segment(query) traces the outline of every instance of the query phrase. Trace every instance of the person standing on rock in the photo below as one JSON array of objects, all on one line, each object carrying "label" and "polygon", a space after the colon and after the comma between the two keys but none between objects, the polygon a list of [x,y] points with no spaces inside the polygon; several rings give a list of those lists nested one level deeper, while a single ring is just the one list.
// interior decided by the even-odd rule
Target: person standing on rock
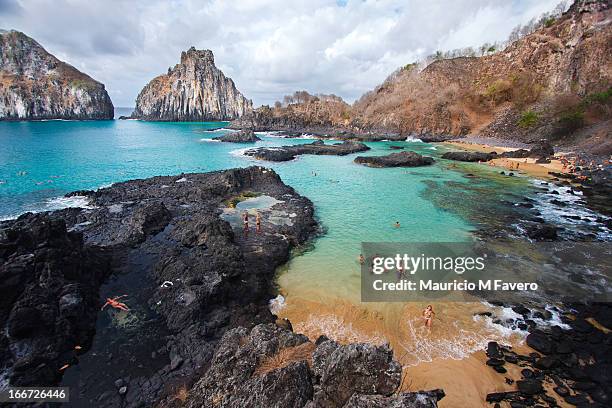
[{"label": "person standing on rock", "polygon": [[243,231],[245,236],[247,236],[249,231],[249,220],[248,211],[244,211],[242,218],[243,220]]},{"label": "person standing on rock", "polygon": [[261,216],[259,212],[256,212],[256,232],[259,233],[261,232]]}]

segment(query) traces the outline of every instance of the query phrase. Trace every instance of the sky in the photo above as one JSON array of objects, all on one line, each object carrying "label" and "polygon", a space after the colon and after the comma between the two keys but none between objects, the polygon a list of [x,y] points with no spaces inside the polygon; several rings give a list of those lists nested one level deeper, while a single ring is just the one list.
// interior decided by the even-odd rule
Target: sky
[{"label": "sky", "polygon": [[380,83],[400,66],[419,60],[435,52],[505,40],[513,27],[554,8],[560,0],[199,0],[0,0],[0,28],[19,30],[32,37],[51,53],[105,84],[115,106],[134,107],[136,96],[145,84],[179,62],[181,51],[193,47],[213,50],[216,64],[256,106],[270,104],[297,90],[306,90],[312,93],[334,93],[351,102]]}]

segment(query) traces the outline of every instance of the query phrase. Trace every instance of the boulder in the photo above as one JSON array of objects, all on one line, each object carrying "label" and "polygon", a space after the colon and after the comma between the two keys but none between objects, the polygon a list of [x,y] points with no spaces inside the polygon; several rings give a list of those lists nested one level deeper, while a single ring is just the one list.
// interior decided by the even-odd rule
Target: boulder
[{"label": "boulder", "polygon": [[221,136],[215,137],[214,136],[213,140],[217,140],[222,142],[239,143],[254,143],[261,140],[258,136],[256,136],[253,130],[242,130],[237,132],[229,132]]},{"label": "boulder", "polygon": [[448,152],[443,154],[442,157],[444,159],[467,162],[486,162],[493,159],[497,157],[497,153],[493,152],[488,153],[478,152],[456,151],[454,152]]},{"label": "boulder", "polygon": [[434,163],[434,159],[430,157],[420,155],[420,154],[410,151],[403,151],[405,152],[394,153],[384,156],[360,156],[355,158],[354,162],[360,164],[370,167],[414,167],[430,165]]}]

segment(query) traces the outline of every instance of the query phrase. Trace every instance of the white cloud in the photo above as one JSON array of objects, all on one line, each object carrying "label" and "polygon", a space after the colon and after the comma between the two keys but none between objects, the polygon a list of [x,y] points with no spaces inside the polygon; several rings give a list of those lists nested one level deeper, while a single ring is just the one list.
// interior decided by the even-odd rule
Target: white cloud
[{"label": "white cloud", "polygon": [[239,89],[257,104],[272,103],[286,94],[303,89],[313,92],[336,93],[351,101],[378,84],[396,68],[439,50],[473,46],[505,39],[513,27],[553,8],[559,0],[515,0],[511,1],[483,0],[350,0],[346,1],[328,0],[211,0],[207,1],[185,0],[96,1],[76,0],[21,0],[10,7],[0,7],[1,28],[18,29],[33,37],[49,51],[105,84],[116,106],[133,106],[137,94],[148,81],[179,61],[180,52],[192,46],[212,49],[218,66],[235,81]]}]

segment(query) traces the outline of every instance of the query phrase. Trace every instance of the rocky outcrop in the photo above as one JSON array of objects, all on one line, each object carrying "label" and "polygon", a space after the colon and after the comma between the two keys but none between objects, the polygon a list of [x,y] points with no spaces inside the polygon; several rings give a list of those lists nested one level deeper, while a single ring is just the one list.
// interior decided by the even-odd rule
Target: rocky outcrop
[{"label": "rocky outcrop", "polygon": [[[303,243],[317,230],[312,203],[284,184],[276,173],[261,166],[202,174],[185,174],[124,182],[96,191],[75,192],[91,201],[88,209],[66,209],[38,215],[27,214],[15,220],[0,223],[0,318],[9,331],[0,335],[0,366],[13,384],[56,385],[63,374],[74,379],[70,368],[59,370],[65,365],[79,364],[76,380],[80,392],[70,398],[76,405],[104,407],[150,405],[178,379],[191,378],[210,360],[216,344],[226,330],[236,326],[249,327],[274,320],[268,309],[268,300],[275,295],[272,282],[276,267],[288,260],[290,249]],[[261,208],[262,228],[260,233],[242,234],[242,225],[220,217],[227,202],[246,193],[269,196],[273,203],[270,208]],[[109,307],[99,313],[104,298],[127,294],[123,299],[131,310],[126,313]],[[91,343],[96,317],[98,342]],[[113,278],[99,290],[101,281],[109,275]],[[136,356],[142,356],[133,364],[129,362]],[[115,384],[119,379],[122,384],[118,391]]]},{"label": "rocky outcrop", "polygon": [[239,143],[253,143],[262,140],[251,130],[242,130],[237,132],[230,132],[218,137],[214,137],[213,140],[217,140],[222,142]]},{"label": "rocky outcrop", "polygon": [[320,155],[336,155],[341,156],[369,150],[370,148],[364,144],[359,142],[346,141],[341,143],[329,144],[325,144],[323,141],[319,140],[308,144],[293,145],[270,148],[259,148],[247,150],[244,154],[261,160],[275,161],[277,162],[293,160],[296,156],[305,154]]},{"label": "rocky outcrop", "polygon": [[141,91],[136,100],[136,107],[132,117],[145,120],[160,121],[221,121],[235,119],[244,115],[252,110],[252,102],[244,97],[238,90],[231,78],[227,78],[215,65],[212,50],[197,50],[192,46],[189,50],[182,52],[180,63],[168,70],[167,74],[161,75],[150,81]]},{"label": "rocky outcrop", "polygon": [[261,324],[250,330],[237,328],[227,332],[221,340],[208,370],[190,391],[185,406],[194,408],[203,406],[232,407],[303,407],[307,408],[324,407],[372,407],[435,408],[444,394],[441,390],[425,392],[407,392],[395,394],[400,385],[402,370],[401,365],[395,360],[388,346],[376,346],[368,344],[356,344],[342,345],[322,337],[314,344],[304,336],[279,327],[273,324]]},{"label": "rocky outcrop", "polygon": [[360,164],[370,167],[414,167],[430,165],[434,163],[434,159],[430,157],[420,155],[420,154],[410,151],[394,153],[384,156],[360,156],[355,158],[354,162]]},{"label": "rocky outcrop", "polygon": [[113,119],[114,109],[110,98],[103,85],[70,65],[61,61],[49,53],[33,39],[20,32],[0,30],[0,120],[77,119],[81,120],[98,119]]},{"label": "rocky outcrop", "polygon": [[442,158],[450,160],[468,162],[485,162],[493,159],[497,157],[497,153],[493,152],[488,153],[480,152],[456,151],[452,152],[447,152],[442,155]]},{"label": "rocky outcrop", "polygon": [[60,368],[65,364],[72,364],[76,359],[77,347],[88,347],[94,332],[96,317],[99,306],[98,291],[101,283],[107,276],[109,261],[102,251],[84,245],[81,233],[67,231],[65,221],[58,219],[52,219],[44,214],[26,214],[16,221],[0,225],[0,326],[7,328],[0,337],[0,368],[7,376],[12,386],[48,386],[57,384],[62,374]]}]

